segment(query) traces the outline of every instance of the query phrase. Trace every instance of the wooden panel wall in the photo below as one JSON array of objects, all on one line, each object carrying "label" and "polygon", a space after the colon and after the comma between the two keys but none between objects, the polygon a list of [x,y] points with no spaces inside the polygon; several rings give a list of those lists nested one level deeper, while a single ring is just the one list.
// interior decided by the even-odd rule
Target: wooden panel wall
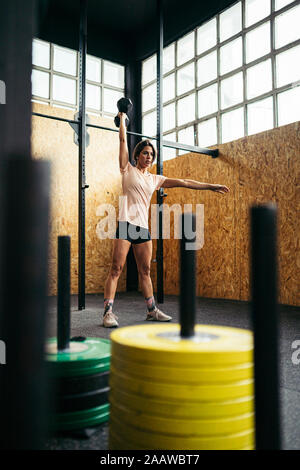
[{"label": "wooden panel wall", "polygon": [[[75,295],[78,291],[78,146],[74,144],[74,132],[68,123],[61,122],[39,117],[33,116],[32,139],[32,146],[33,158],[51,160],[51,211],[50,234],[49,273],[49,295],[56,295],[57,269],[57,236],[62,235],[71,235],[71,292]],[[118,208],[118,197],[121,192],[121,179],[118,166],[118,134],[95,129],[89,129],[90,141],[86,154],[86,183],[90,186],[86,191],[86,293],[93,293],[103,292],[105,280],[110,266],[113,242],[109,239],[100,240],[97,235],[97,225],[102,218],[96,214],[101,203],[108,203]],[[33,103],[33,111],[65,118],[73,119],[74,113],[69,110]],[[91,123],[111,127],[112,123],[108,119],[91,116]],[[124,291],[126,287],[126,270],[124,270],[118,285],[118,291]]]},{"label": "wooden panel wall", "polygon": [[[226,195],[205,191],[196,191],[178,188],[166,190],[168,196],[164,202],[170,205],[177,203],[192,203],[195,211],[195,204],[204,204],[205,229],[204,246],[197,254],[197,295],[205,297],[244,300],[250,300],[249,272],[249,209],[252,204],[274,201],[278,207],[278,251],[279,273],[279,303],[300,306],[299,288],[300,282],[300,245],[299,241],[300,225],[299,183],[300,179],[300,137],[299,133],[300,122],[218,146],[221,154],[216,160],[204,155],[188,154],[166,162],[164,166],[164,176],[194,179],[200,181],[227,185],[230,189],[230,193]],[[173,239],[164,241],[164,267],[165,293],[178,295],[179,291],[178,251],[179,247],[178,241]],[[156,265],[152,264],[153,284],[156,285]]]}]

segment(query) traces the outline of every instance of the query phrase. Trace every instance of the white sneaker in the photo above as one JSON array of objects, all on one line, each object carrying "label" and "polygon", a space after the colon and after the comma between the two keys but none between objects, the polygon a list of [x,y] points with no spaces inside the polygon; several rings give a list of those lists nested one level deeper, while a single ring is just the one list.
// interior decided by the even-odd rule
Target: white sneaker
[{"label": "white sneaker", "polygon": [[118,319],[118,317],[116,315],[109,311],[103,316],[103,326],[107,328],[116,327],[120,326],[119,325],[117,321]]},{"label": "white sneaker", "polygon": [[167,322],[173,319],[172,318],[172,317],[165,314],[160,310],[156,307],[155,308],[153,311],[147,313],[147,315],[146,320],[151,321],[156,321]]}]

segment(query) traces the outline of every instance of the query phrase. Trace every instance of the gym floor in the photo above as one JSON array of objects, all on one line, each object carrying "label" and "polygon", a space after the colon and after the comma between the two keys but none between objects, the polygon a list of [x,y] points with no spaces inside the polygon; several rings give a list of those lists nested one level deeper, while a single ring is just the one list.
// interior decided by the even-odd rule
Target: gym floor
[{"label": "gym floor", "polygon": [[[280,304],[279,308],[280,326],[280,387],[282,422],[282,448],[286,450],[298,450],[300,446],[300,364],[296,365],[292,363],[292,342],[300,338],[300,308]],[[201,298],[197,297],[196,323],[219,325],[241,328],[252,329],[250,303],[241,301],[231,300]],[[79,336],[109,338],[112,330],[103,328],[101,322],[103,307],[103,295],[86,295],[86,310],[77,311],[77,296],[71,296],[71,336]],[[108,425],[107,423],[95,429],[89,438],[85,437],[67,434],[48,438],[45,444],[45,449],[92,450],[108,450]],[[115,302],[115,312],[119,317],[120,326],[143,324],[146,316],[146,308],[141,294],[134,292],[118,293]],[[179,322],[179,298],[175,296],[165,296],[165,303],[159,306],[164,312],[173,316],[173,322]],[[48,336],[56,336],[56,297],[49,297]]]}]

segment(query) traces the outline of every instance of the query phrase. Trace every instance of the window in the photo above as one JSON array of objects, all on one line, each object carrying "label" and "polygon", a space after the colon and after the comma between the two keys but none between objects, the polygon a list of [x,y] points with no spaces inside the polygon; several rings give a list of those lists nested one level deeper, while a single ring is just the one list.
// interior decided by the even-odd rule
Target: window
[{"label": "window", "polygon": [[[34,38],[32,46],[32,101],[77,111],[79,100],[78,96],[79,92],[79,52],[42,41]],[[99,58],[87,55],[86,60],[86,102],[87,112],[98,115],[104,115],[109,117],[113,117],[117,111],[116,101],[124,95],[124,66],[103,60]]]},{"label": "window", "polygon": [[[215,145],[299,120],[300,68],[300,2],[295,0],[240,0],[165,48],[163,56],[167,63],[163,65],[163,102],[168,104],[169,108],[164,107],[164,113],[168,112],[163,128],[164,138],[173,134],[177,142],[185,143],[193,134],[196,145],[203,146]],[[143,77],[147,76],[142,85],[143,94],[151,86],[153,99],[147,110],[143,110],[143,118],[148,124],[154,118],[152,135],[156,135],[156,64],[157,56],[153,55],[142,63]],[[182,154],[177,150],[177,155]]]}]

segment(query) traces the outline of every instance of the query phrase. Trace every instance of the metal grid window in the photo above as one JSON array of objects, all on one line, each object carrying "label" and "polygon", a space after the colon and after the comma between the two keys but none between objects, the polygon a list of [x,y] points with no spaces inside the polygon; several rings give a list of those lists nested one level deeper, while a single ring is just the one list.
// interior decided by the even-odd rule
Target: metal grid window
[{"label": "metal grid window", "polygon": [[[79,100],[79,52],[77,51],[65,48],[37,39],[33,39],[32,64],[32,101],[72,110],[77,111]],[[88,113],[98,115],[109,117],[113,117],[116,113],[116,101],[124,95],[125,83],[125,67],[121,65],[88,55],[87,54],[86,65],[86,108]]]},{"label": "metal grid window", "polygon": [[[164,49],[163,58],[163,133],[166,140],[206,147],[226,142],[300,120],[300,1],[282,0],[240,0],[205,23]],[[142,62],[142,85],[143,131],[145,135],[154,136],[156,132],[156,54]],[[173,149],[164,148],[164,161],[183,153]]]}]

